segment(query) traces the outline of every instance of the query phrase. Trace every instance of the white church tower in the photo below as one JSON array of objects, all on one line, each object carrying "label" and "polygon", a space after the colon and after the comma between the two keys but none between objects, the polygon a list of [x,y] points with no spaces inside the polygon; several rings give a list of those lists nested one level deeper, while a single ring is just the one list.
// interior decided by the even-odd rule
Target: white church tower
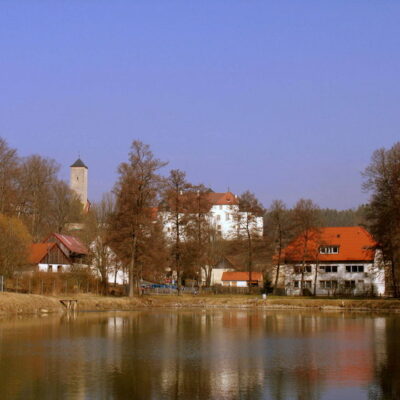
[{"label": "white church tower", "polygon": [[84,209],[88,209],[88,168],[79,157],[70,167],[70,188],[77,194],[81,201]]}]

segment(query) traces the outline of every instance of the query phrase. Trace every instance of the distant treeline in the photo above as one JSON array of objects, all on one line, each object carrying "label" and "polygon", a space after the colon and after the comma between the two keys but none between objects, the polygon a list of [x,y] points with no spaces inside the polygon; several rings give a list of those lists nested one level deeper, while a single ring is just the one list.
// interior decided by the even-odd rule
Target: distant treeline
[{"label": "distant treeline", "polygon": [[320,214],[321,222],[322,226],[328,227],[349,226],[366,225],[366,213],[367,205],[360,205],[358,208],[343,210],[330,209],[328,208],[320,210]]}]

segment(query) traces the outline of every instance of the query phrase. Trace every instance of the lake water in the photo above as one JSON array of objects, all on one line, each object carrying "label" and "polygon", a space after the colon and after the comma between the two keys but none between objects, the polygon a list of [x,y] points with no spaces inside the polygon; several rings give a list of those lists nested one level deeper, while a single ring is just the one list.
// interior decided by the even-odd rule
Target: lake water
[{"label": "lake water", "polygon": [[400,399],[400,317],[395,315],[378,316],[358,314],[224,310],[220,311],[187,310],[183,311],[156,310],[119,313],[84,313],[73,316],[53,316],[29,318],[0,319],[0,399],[248,399],[351,399]]}]

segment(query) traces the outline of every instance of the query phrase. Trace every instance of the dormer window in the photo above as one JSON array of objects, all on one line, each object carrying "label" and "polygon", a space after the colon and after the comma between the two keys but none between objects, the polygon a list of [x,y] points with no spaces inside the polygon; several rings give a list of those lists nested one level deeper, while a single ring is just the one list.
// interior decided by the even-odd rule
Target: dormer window
[{"label": "dormer window", "polygon": [[339,252],[339,246],[321,246],[320,249],[320,254],[338,254]]}]

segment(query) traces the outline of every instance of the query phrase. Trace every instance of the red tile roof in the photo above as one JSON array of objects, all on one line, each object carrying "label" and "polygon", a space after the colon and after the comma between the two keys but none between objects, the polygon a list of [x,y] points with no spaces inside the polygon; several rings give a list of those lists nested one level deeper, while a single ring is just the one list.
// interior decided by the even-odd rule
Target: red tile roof
[{"label": "red tile roof", "polygon": [[[373,238],[364,228],[358,226],[356,227],[330,227],[322,228],[318,231],[311,234],[311,239],[308,244],[306,252],[306,261],[315,261],[317,254],[319,260],[324,262],[335,261],[369,261],[374,260],[375,250],[377,244]],[[303,241],[300,235],[284,250],[284,256],[287,261],[301,261],[303,252]],[[319,250],[320,246],[338,246],[339,250],[338,254],[319,254]]]},{"label": "red tile roof", "polygon": [[[179,207],[182,208],[182,212],[195,212],[199,205],[203,210],[204,212],[208,212],[212,206],[217,205],[238,205],[239,203],[238,199],[233,193],[229,192],[223,193],[205,192],[201,192],[200,198],[202,202],[198,203],[198,193],[194,191],[189,191],[181,194]],[[174,199],[172,195],[164,205],[173,209],[176,205]]]},{"label": "red tile roof", "polygon": [[30,264],[39,264],[47,254],[56,244],[55,242],[51,243],[40,243],[32,244],[31,246],[29,255],[28,260]]},{"label": "red tile roof", "polygon": [[73,236],[59,234],[57,233],[53,233],[43,242],[48,242],[51,238],[52,236],[57,240],[61,242],[71,253],[81,254],[82,255],[86,255],[88,254],[88,250],[86,248],[79,239]]},{"label": "red tile roof", "polygon": [[[235,272],[223,272],[221,280],[224,281],[249,281],[249,272],[233,271]],[[261,281],[263,280],[262,273],[260,272],[255,272],[255,271],[251,273],[251,280],[254,281]]]},{"label": "red tile roof", "polygon": [[232,205],[237,205],[239,204],[238,200],[234,194],[230,192],[220,193],[209,192],[207,195],[211,204],[214,205],[229,205],[234,204]]}]

